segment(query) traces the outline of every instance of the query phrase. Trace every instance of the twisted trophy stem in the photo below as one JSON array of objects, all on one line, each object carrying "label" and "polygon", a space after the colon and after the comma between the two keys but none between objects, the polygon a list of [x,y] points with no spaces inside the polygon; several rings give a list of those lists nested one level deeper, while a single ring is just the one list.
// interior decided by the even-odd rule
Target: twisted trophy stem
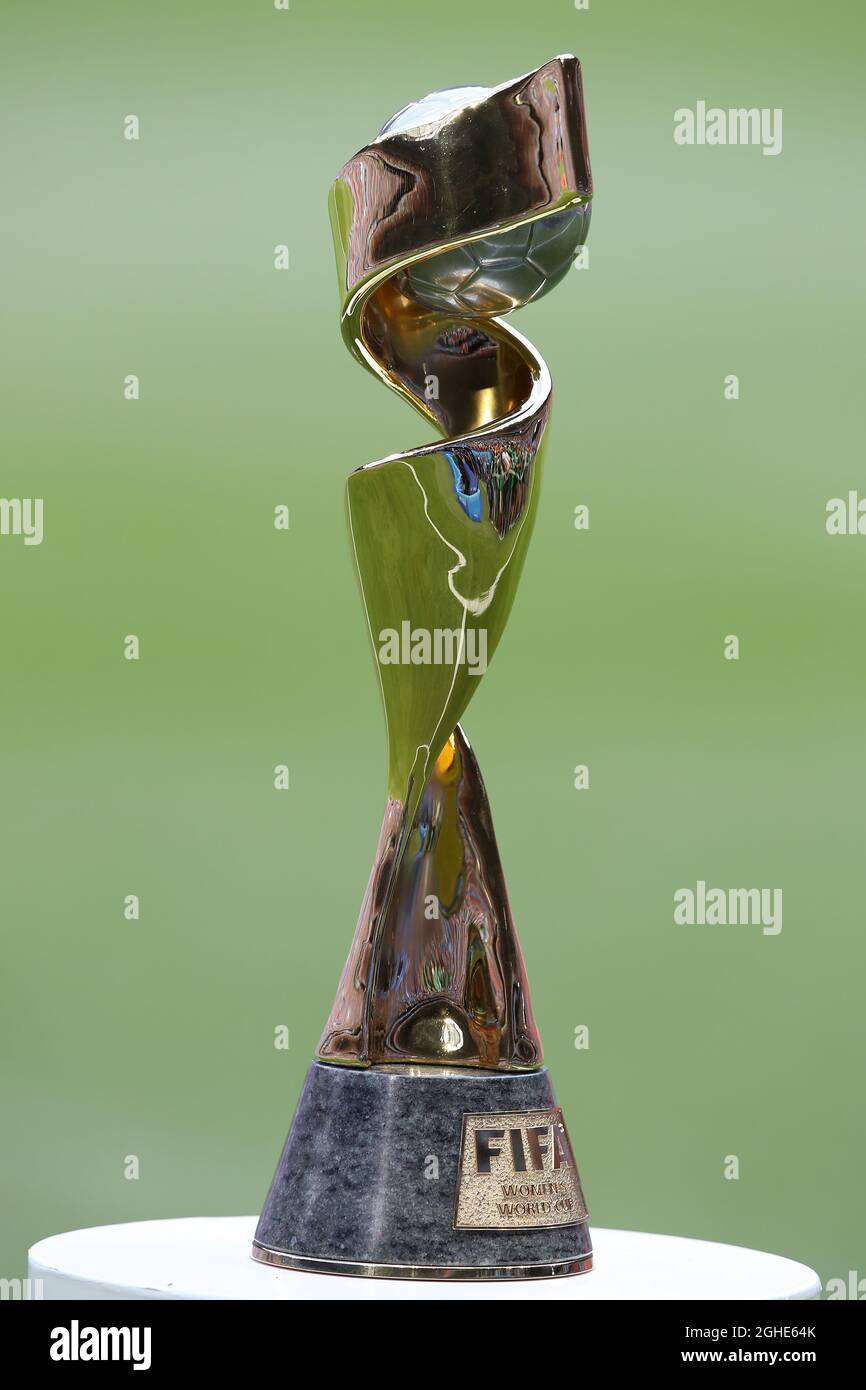
[{"label": "twisted trophy stem", "polygon": [[497,317],[544,294],[566,273],[588,229],[592,190],[578,61],[567,55],[496,89],[468,88],[434,94],[400,112],[344,167],[331,192],[331,211],[341,288],[343,336],[356,358],[441,430],[446,442],[397,454],[360,468],[347,481],[348,527],[384,704],[389,748],[388,799],[373,870],[333,1009],[319,1046],[320,1060],[364,1066],[400,1063],[454,1064],[521,1070],[540,1066],[541,1051],[483,782],[459,721],[498,644],[510,611],[535,517],[552,385],[545,365],[530,344]]}]

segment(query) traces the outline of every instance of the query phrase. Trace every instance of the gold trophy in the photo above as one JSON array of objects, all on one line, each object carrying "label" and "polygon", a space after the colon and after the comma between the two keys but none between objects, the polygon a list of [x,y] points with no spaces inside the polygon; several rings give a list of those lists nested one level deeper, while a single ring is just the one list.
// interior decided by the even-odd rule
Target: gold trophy
[{"label": "gold trophy", "polygon": [[529,1278],[582,1273],[593,1264],[587,1214],[571,1143],[546,1070],[481,773],[460,720],[496,649],[514,599],[537,508],[552,383],[542,358],[501,317],[547,292],[567,273],[588,229],[592,191],[579,62],[566,55],[500,87],[438,91],[401,111],[340,172],[330,197],[345,343],[360,363],[412,404],[445,441],[388,456],[349,475],[346,493],[350,540],[384,705],[389,753],[387,802],[374,863],[348,959],[258,1226],[252,1254],[259,1261],[295,1269],[408,1278]]}]

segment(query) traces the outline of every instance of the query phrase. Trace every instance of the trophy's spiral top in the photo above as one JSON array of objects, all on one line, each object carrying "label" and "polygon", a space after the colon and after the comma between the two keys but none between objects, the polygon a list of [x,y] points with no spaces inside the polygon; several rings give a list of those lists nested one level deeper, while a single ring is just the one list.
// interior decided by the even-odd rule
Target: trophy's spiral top
[{"label": "trophy's spiral top", "polygon": [[[333,1010],[319,1046],[320,1059],[351,1064],[447,1063],[493,1068],[537,1068],[541,1053],[481,775],[458,721],[492,657],[511,608],[535,515],[551,387],[544,361],[498,317],[543,295],[564,276],[587,232],[592,191],[579,62],[565,55],[497,88],[465,87],[433,94],[399,112],[342,170],[331,193],[331,212],[340,281],[343,337],[357,358],[441,431],[446,440],[391,456],[356,470],[346,482],[350,536],[385,709],[389,749],[388,799],[374,868]],[[514,711],[515,736],[530,727],[531,712]]]}]

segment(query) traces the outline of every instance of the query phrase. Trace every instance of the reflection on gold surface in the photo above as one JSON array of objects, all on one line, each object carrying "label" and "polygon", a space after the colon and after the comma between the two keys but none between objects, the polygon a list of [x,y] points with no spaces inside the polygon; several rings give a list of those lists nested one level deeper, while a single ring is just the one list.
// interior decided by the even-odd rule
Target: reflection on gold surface
[{"label": "reflection on gold surface", "polygon": [[354,356],[446,436],[443,442],[393,455],[354,471],[347,481],[347,511],[352,548],[384,706],[389,750],[388,798],[373,870],[332,1012],[318,1048],[320,1059],[353,1065],[441,1063],[491,1068],[537,1068],[542,1055],[482,778],[459,722],[495,651],[510,613],[535,518],[551,389],[546,367],[531,345],[497,317],[538,297],[559,282],[586,234],[592,190],[578,62],[563,56],[502,87],[440,93],[406,109],[344,167],[331,194],[331,212],[340,281],[343,335]]}]

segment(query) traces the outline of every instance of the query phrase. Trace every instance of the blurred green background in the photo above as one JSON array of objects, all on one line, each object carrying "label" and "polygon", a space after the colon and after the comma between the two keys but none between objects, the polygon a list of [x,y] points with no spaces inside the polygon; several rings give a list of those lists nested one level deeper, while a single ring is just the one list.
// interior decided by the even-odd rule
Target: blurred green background
[{"label": "blurred green background", "polygon": [[[342,481],[352,467],[430,438],[421,420],[352,362],[341,341],[325,193],[338,168],[400,106],[438,86],[499,83],[565,50],[582,58],[596,193],[588,266],[515,320],[550,363],[557,396],[538,526],[509,631],[464,721],[484,770],[549,1064],[569,1121],[594,1224],[670,1232],[772,1249],[816,1266],[823,1280],[865,1270],[864,1239],[864,537],[829,538],[824,504],[863,483],[862,8],[851,3],[594,0],[584,13],[565,0],[405,3],[293,0],[287,14],[268,1],[6,4],[2,21],[4,323],[1,494],[45,498],[45,543],[0,537],[2,613],[2,1243],[0,1276],[21,1274],[27,1245],[60,1229],[143,1218],[259,1210],[348,948],[380,825],[386,772],[383,721],[345,534]],[[702,878],[712,885],[783,888],[784,929],[674,927],[673,892]],[[710,105],[784,108],[784,149],[676,147],[672,112],[702,99]],[[273,789],[274,764],[290,765],[291,790]],[[741,400],[723,399],[725,374],[740,375]],[[590,790],[573,789],[575,764],[590,765]],[[290,246],[290,271],[272,268],[276,244]],[[140,894],[141,920],[124,919],[123,899]],[[740,661],[722,658],[728,633],[740,636]],[[127,374],[140,376],[141,400],[123,399]],[[126,115],[140,117],[140,141],[122,138]],[[290,531],[272,527],[277,504],[290,506]],[[137,664],[122,657],[128,633],[142,642]],[[577,504],[590,506],[590,530],[573,529]],[[123,1178],[128,1154],[140,1158],[139,1181]],[[290,1050],[274,1049],[277,1025],[290,1028]],[[723,1177],[730,1154],[740,1158],[740,1180]],[[573,1046],[579,1024],[590,1028],[589,1050]]]}]

